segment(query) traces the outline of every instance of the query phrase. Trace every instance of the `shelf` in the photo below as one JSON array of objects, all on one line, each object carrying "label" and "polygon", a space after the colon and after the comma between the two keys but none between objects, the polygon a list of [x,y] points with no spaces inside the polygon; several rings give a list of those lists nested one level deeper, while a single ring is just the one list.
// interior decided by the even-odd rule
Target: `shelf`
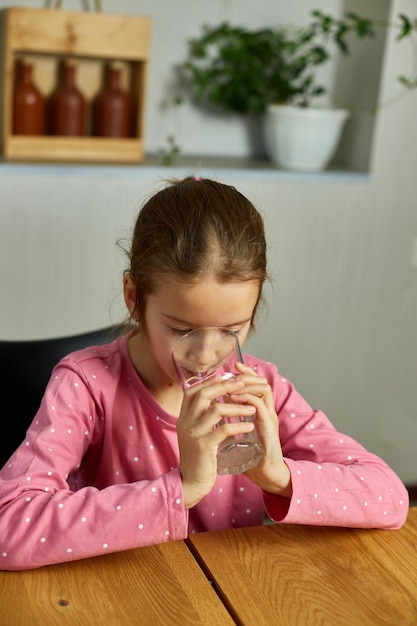
[{"label": "shelf", "polygon": [[[3,117],[1,123],[2,154],[5,160],[43,162],[51,161],[105,163],[117,161],[128,163],[139,163],[144,159],[143,126],[146,77],[150,38],[150,20],[146,17],[13,7],[0,11],[0,16],[4,45],[0,76],[2,85]],[[57,83],[57,70],[62,59],[70,59],[77,64],[77,84],[86,99],[88,110],[103,84],[103,70],[108,62],[117,61],[120,66],[124,87],[131,95],[135,104],[133,137],[117,140],[93,137],[90,128],[86,136],[78,137],[48,136],[26,136],[13,134],[13,94],[17,62],[23,57],[33,65],[35,70],[35,83],[47,102]]]},{"label": "shelf", "polygon": [[113,163],[107,164],[29,163],[12,163],[0,160],[0,178],[6,176],[22,175],[51,176],[110,177],[124,178],[179,177],[194,174],[209,177],[224,176],[247,180],[313,182],[331,182],[360,184],[370,182],[370,173],[348,171],[335,168],[315,173],[283,171],[263,160],[233,159],[202,156],[183,156],[176,159],[174,165],[168,166],[161,164],[161,157],[156,155],[145,155],[144,161],[137,165],[117,164]]}]

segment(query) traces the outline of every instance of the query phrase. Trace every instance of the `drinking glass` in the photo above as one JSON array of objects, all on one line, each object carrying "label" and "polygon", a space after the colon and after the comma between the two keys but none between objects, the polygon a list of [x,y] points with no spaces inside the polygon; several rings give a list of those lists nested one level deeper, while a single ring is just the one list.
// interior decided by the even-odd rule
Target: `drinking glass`
[{"label": "drinking glass", "polygon": [[[178,378],[184,390],[210,378],[217,373],[221,373],[223,381],[235,377],[238,373],[234,366],[237,361],[243,363],[242,354],[237,334],[233,330],[220,327],[205,327],[193,330],[182,336],[174,345],[171,355]],[[217,457],[217,474],[239,474],[256,466],[264,455],[264,451],[262,447],[255,427],[251,432],[227,437],[219,446]],[[243,416],[223,417],[218,425],[226,423],[248,421],[255,422],[256,415],[251,416]],[[227,395],[217,398],[217,402],[226,402],[230,401]]]}]

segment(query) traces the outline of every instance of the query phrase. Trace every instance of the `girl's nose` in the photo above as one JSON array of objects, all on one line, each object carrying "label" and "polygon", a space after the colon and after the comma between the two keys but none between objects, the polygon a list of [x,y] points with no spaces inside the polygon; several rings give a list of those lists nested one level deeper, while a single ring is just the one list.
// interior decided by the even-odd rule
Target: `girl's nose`
[{"label": "girl's nose", "polygon": [[208,338],[200,337],[189,350],[189,360],[193,365],[196,371],[201,372],[205,372],[214,367],[218,361],[218,351],[216,351],[216,347],[213,342]]},{"label": "girl's nose", "polygon": [[189,359],[193,364],[196,371],[201,372],[210,373],[215,369],[223,364],[233,350],[234,345],[231,337],[217,329],[199,329],[196,333],[191,346],[189,348]]}]

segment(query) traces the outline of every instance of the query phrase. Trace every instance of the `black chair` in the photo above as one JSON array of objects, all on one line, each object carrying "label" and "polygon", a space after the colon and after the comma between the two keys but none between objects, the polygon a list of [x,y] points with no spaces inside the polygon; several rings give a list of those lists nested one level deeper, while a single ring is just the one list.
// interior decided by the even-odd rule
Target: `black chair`
[{"label": "black chair", "polygon": [[46,386],[54,366],[61,358],[76,350],[93,345],[100,345],[113,340],[121,333],[115,326],[71,336],[37,340],[0,340],[0,365],[1,419],[3,432],[0,441],[0,469],[5,464],[13,452],[24,439],[27,430],[39,407]]}]

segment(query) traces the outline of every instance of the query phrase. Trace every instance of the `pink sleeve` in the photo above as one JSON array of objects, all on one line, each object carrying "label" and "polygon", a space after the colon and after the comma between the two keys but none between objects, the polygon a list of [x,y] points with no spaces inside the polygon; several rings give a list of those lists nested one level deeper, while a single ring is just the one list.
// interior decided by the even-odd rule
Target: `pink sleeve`
[{"label": "pink sleeve", "polygon": [[409,501],[407,490],[399,478],[381,458],[369,452],[352,438],[336,431],[323,412],[313,410],[288,381],[277,373],[271,384],[274,390],[283,453],[291,474],[293,493],[291,500],[264,492],[264,502],[268,515],[275,521],[304,524],[368,528],[397,529],[403,525],[407,517]]},{"label": "pink sleeve", "polygon": [[[25,440],[0,472],[0,569],[14,570],[35,568],[48,564],[79,559],[106,553],[183,538],[187,536],[188,512],[184,510],[181,478],[177,469],[160,475],[157,479],[134,482],[123,482],[100,489],[86,485],[77,490],[72,490],[67,482],[70,474],[77,469],[87,448],[91,449],[100,437],[100,405],[92,396],[85,380],[74,372],[67,374],[68,382],[58,387],[51,382]],[[68,388],[69,383],[76,389],[78,412],[70,408],[71,392]]]}]

